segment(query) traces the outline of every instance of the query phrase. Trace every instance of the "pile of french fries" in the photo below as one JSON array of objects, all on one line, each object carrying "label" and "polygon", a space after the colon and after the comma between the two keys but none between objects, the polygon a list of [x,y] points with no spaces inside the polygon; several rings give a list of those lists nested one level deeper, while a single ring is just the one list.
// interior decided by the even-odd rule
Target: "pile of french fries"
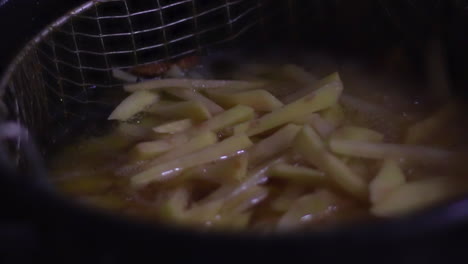
[{"label": "pile of french fries", "polygon": [[[455,152],[423,144],[434,131],[443,129],[444,120],[451,118],[455,111],[453,107],[448,107],[409,128],[404,142],[389,142],[381,132],[349,122],[343,84],[337,72],[318,80],[298,66],[288,65],[283,69],[302,89],[293,92],[285,98],[277,98],[269,88],[269,81],[213,80],[178,78],[149,80],[124,85],[124,90],[130,94],[111,114],[108,119],[118,121],[118,130],[123,135],[137,139],[128,154],[128,160],[115,174],[129,179],[129,187],[137,191],[160,186],[171,186],[169,194],[156,203],[161,216],[177,223],[241,229],[254,226],[258,208],[268,206],[276,215],[269,224],[278,230],[287,230],[333,217],[349,201],[364,206],[370,214],[380,217],[400,216],[457,196],[468,189],[455,178],[442,175],[410,182],[405,174],[405,168],[418,164],[441,166],[449,166],[458,158]],[[196,177],[216,183],[217,187],[200,199],[194,201],[187,183]],[[161,120],[152,126],[141,125],[147,116]],[[284,184],[277,191],[269,187],[270,180]]]}]

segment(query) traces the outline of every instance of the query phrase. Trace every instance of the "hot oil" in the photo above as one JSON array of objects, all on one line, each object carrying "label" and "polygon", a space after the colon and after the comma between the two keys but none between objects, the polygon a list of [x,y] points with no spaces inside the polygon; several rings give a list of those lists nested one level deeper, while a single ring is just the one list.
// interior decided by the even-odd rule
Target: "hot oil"
[{"label": "hot oil", "polygon": [[[156,139],[150,133],[137,136],[124,133],[115,126],[109,132],[96,137],[85,136],[75,144],[65,146],[62,151],[51,159],[50,166],[53,180],[59,190],[82,202],[105,209],[145,219],[154,222],[168,222],[161,208],[166,204],[166,198],[181,188],[188,191],[192,197],[185,209],[205,198],[219,187],[219,183],[210,182],[205,179],[182,180],[165,183],[159,186],[150,185],[140,190],[136,190],[129,186],[129,177],[124,173],[118,173],[124,164],[128,164],[132,158],[128,156],[135,143]],[[345,110],[346,119],[345,124],[359,125],[381,132],[385,137],[384,142],[395,143],[402,141],[409,126],[433,114],[440,106],[433,106],[431,96],[424,94],[424,85],[419,82],[402,78],[398,75],[392,76],[367,68],[366,63],[338,62],[325,56],[315,57],[311,54],[309,64],[303,68],[318,79],[338,68],[345,88],[345,94],[341,100]],[[238,65],[236,72],[223,73],[221,76],[241,79],[274,78],[275,82],[266,89],[279,98],[284,98],[296,91],[291,91],[290,81],[277,70],[292,61],[280,60],[272,65],[259,63],[255,60],[255,65],[249,61]],[[246,227],[255,230],[273,231],[278,220],[282,213],[272,208],[273,201],[282,195],[286,187],[299,189],[299,194],[315,192],[315,188],[304,188],[299,184],[289,184],[271,179],[264,184],[271,189],[271,195],[256,206]],[[317,229],[373,218],[368,211],[369,204],[355,201],[339,192],[340,199],[338,212],[303,225],[310,228]],[[468,130],[461,116],[457,116],[452,122],[436,135],[434,141],[424,142],[429,145],[438,147],[442,146],[448,149],[465,149],[459,142],[464,142],[463,137]],[[453,174],[444,167],[437,169],[421,166],[404,168],[405,173],[410,181],[426,178],[429,171],[440,173]],[[135,119],[127,125],[143,125],[148,129],[169,120],[163,118],[145,115]],[[376,173],[381,162],[367,162],[366,179],[368,183]],[[363,169],[356,165],[355,171]],[[176,222],[181,219],[169,219]],[[204,229],[208,226],[198,225]],[[187,178],[195,176],[187,174]],[[293,87],[302,87],[297,84]]]}]

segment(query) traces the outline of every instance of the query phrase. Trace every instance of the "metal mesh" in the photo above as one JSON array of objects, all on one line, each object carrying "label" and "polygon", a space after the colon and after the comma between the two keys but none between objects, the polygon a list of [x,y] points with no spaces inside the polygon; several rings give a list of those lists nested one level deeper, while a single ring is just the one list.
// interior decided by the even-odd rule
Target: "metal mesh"
[{"label": "metal mesh", "polygon": [[[310,24],[316,26],[308,33],[327,35],[325,31],[333,31],[327,25],[335,20],[334,16],[343,16],[353,4],[344,5],[346,1],[302,1],[299,6],[299,0],[93,0],[83,4],[59,19],[35,38],[16,59],[0,82],[0,95],[4,96],[0,103],[0,114],[6,115],[5,109],[9,110],[8,117],[27,126],[35,135],[47,139],[51,130],[70,129],[70,120],[86,120],[91,112],[111,105],[103,96],[103,91],[119,91],[120,82],[112,77],[112,69],[128,69],[135,66],[166,61],[196,53],[202,53],[211,47],[224,43],[229,43],[248,31],[265,33],[271,29],[275,39],[284,37],[295,28],[306,28],[304,19],[310,19]],[[410,1],[391,1],[379,0],[377,4],[369,0],[362,0],[370,6],[380,5],[385,14],[400,21],[403,16],[393,10],[412,10],[416,2]],[[436,9],[440,0],[430,0],[429,10]],[[288,32],[281,32],[277,26],[283,22]],[[353,24],[353,21],[342,20],[340,25],[344,28],[345,24]],[[394,7],[399,3],[408,8],[404,9]],[[350,13],[359,11],[357,8]],[[344,29],[338,32],[346,33]]]},{"label": "metal mesh", "polygon": [[[235,37],[259,22],[259,9],[263,6],[263,1],[242,0],[204,1],[188,0],[176,1],[150,0],[136,1],[112,0],[101,2],[90,2],[85,4],[69,18],[67,22],[54,29],[55,33],[46,38],[38,47],[39,56],[50,60],[54,65],[45,66],[46,71],[63,82],[85,87],[96,85],[104,87],[116,86],[110,76],[109,69],[114,68],[124,69],[138,65],[171,59],[199,51],[203,48]],[[104,71],[108,78],[102,78]]]},{"label": "metal mesh", "polygon": [[11,116],[18,118],[30,128],[36,131],[40,130],[42,125],[47,124],[49,116],[61,113],[72,114],[70,105],[79,104],[101,103],[88,96],[96,89],[117,87],[121,84],[111,76],[111,69],[126,69],[139,65],[164,61],[203,51],[207,48],[232,40],[252,28],[262,26],[267,14],[272,15],[269,6],[271,1],[263,0],[102,0],[94,0],[84,4],[58,20],[38,36],[22,53],[11,67],[0,85],[0,91],[7,91],[6,99]]}]

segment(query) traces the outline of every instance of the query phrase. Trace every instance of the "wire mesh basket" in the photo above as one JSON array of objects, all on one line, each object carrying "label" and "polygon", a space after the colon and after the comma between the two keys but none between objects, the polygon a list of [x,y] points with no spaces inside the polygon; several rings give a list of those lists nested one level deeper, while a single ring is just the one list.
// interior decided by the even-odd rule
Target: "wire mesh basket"
[{"label": "wire mesh basket", "polygon": [[[0,102],[0,118],[10,120],[22,124],[29,129],[40,143],[52,144],[55,138],[50,135],[51,131],[70,131],[74,129],[71,123],[90,119],[92,114],[109,110],[111,106],[104,95],[110,91],[119,91],[120,82],[112,77],[112,69],[129,69],[136,66],[167,61],[197,53],[203,53],[222,44],[233,43],[235,39],[250,40],[247,36],[266,35],[270,30],[275,41],[282,39],[295,29],[305,29],[301,36],[312,38],[313,42],[328,38],[325,44],[336,43],[341,50],[345,44],[344,38],[356,38],[356,46],[362,46],[363,35],[386,43],[392,37],[381,37],[390,34],[381,22],[386,19],[401,27],[412,28],[430,23],[445,5],[440,0],[422,1],[383,1],[360,0],[355,2],[342,1],[256,0],[93,0],[84,3],[57,20],[34,38],[9,67],[0,82],[0,94],[3,98]],[[418,20],[411,27],[407,18],[410,13],[418,15]],[[462,1],[448,1],[464,5]]]},{"label": "wire mesh basket", "polygon": [[[1,118],[13,120],[24,125],[38,137],[52,140],[49,136],[50,126],[69,126],[70,119],[83,119],[87,117],[76,112],[92,113],[91,108],[105,105],[105,100],[97,99],[97,95],[103,91],[115,90],[122,84],[112,78],[112,69],[126,70],[138,65],[168,61],[196,53],[202,53],[212,47],[234,40],[249,31],[260,32],[266,21],[276,13],[278,5],[274,5],[272,0],[142,0],[92,0],[81,5],[56,21],[33,39],[30,43],[17,57],[0,82],[0,90],[4,99],[0,105]],[[282,6],[291,6],[293,1],[275,1]]]}]

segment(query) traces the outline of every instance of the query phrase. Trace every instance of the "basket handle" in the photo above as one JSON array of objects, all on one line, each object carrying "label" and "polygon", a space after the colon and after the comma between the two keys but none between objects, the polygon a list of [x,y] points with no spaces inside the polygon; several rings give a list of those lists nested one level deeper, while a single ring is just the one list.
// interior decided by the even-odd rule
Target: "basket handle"
[{"label": "basket handle", "polygon": [[[42,156],[39,151],[36,145],[32,139],[28,130],[20,124],[11,122],[0,123],[0,166],[8,171],[7,175],[20,175],[24,177],[28,180],[32,180],[37,183],[46,183],[47,177],[47,173]],[[8,147],[13,142],[19,154],[25,159],[21,160],[25,162],[23,169],[19,169],[19,161],[13,159]],[[49,184],[45,184],[46,187]]]}]

